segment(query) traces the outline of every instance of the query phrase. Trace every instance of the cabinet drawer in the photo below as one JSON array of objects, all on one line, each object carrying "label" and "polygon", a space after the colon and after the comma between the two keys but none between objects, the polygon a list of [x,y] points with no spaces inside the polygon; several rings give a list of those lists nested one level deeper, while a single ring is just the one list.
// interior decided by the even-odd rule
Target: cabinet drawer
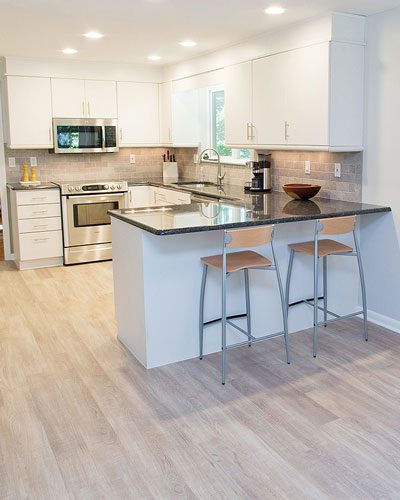
[{"label": "cabinet drawer", "polygon": [[26,205],[47,204],[51,204],[60,203],[60,199],[59,190],[57,189],[42,190],[38,189],[39,190],[25,191],[18,191],[16,197],[17,201],[17,205]]},{"label": "cabinet drawer", "polygon": [[18,206],[17,211],[18,219],[32,219],[36,218],[61,217],[61,208],[59,203],[55,204],[48,204],[28,205]]},{"label": "cabinet drawer", "polygon": [[59,231],[44,232],[20,234],[19,238],[20,248],[20,260],[22,261],[40,259],[46,258],[59,257],[63,255],[62,238],[62,233],[60,229]]},{"label": "cabinet drawer", "polygon": [[35,219],[26,219],[20,220],[18,224],[20,233],[28,233],[37,232],[52,231],[61,230],[61,217],[52,217],[50,218],[40,218],[39,220]]}]

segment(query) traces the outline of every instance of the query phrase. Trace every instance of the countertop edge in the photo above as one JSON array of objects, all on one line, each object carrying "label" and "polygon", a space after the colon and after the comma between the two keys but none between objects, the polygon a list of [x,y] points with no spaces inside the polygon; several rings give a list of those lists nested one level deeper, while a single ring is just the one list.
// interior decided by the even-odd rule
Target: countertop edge
[{"label": "countertop edge", "polygon": [[334,213],[310,215],[303,216],[299,215],[295,215],[283,218],[273,218],[265,220],[250,221],[227,224],[223,224],[216,226],[198,226],[190,228],[174,229],[158,230],[125,217],[112,211],[107,212],[110,216],[158,236],[162,236],[183,234],[233,229],[274,224],[280,224],[313,220],[317,220],[327,218],[339,217],[355,215],[364,215],[378,213],[386,213],[391,212],[391,207],[377,207],[361,210],[348,210]]}]

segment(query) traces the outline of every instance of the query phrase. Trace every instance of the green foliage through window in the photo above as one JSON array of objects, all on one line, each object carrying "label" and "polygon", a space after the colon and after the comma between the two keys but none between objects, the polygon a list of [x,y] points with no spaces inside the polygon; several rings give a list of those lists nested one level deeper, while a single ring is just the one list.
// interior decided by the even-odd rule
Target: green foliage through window
[{"label": "green foliage through window", "polygon": [[246,159],[250,157],[250,151],[247,149],[234,150],[225,146],[225,132],[224,109],[225,99],[224,94],[224,90],[219,90],[211,92],[212,98],[212,147],[217,150],[221,157],[231,157],[235,159]]}]

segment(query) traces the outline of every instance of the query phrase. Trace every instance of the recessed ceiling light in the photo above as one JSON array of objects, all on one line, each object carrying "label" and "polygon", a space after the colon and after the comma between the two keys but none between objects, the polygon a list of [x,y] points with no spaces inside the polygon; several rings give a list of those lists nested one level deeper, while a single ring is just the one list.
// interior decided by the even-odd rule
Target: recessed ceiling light
[{"label": "recessed ceiling light", "polygon": [[184,47],[193,47],[197,45],[197,43],[191,40],[186,40],[179,43],[179,44]]},{"label": "recessed ceiling light", "polygon": [[265,9],[264,13],[271,15],[277,15],[282,14],[287,10],[282,7],[276,6],[272,6],[270,7]]},{"label": "recessed ceiling light", "polygon": [[147,58],[150,60],[157,61],[155,60],[160,60],[161,58],[161,56],[154,54],[150,55]]},{"label": "recessed ceiling light", "polygon": [[61,51],[65,54],[66,54],[70,55],[75,54],[78,52],[76,49],[70,48],[66,48]]},{"label": "recessed ceiling light", "polygon": [[94,31],[90,31],[86,33],[85,32],[84,36],[89,39],[99,39],[105,36],[101,33]]}]

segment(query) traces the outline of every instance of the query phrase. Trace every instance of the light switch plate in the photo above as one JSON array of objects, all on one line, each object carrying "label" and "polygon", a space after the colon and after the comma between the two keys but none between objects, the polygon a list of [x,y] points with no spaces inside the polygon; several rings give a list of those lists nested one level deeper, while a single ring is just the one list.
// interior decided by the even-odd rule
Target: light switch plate
[{"label": "light switch plate", "polygon": [[305,160],[305,174],[310,175],[311,173],[311,162],[307,160],[306,162]]},{"label": "light switch plate", "polygon": [[130,164],[135,164],[136,161],[135,154],[130,154]]},{"label": "light switch plate", "polygon": [[16,166],[16,161],[15,157],[10,157],[9,156],[8,161],[9,168],[15,168]]},{"label": "light switch plate", "polygon": [[31,167],[37,167],[37,157],[30,157],[30,163]]},{"label": "light switch plate", "polygon": [[335,163],[335,166],[334,175],[336,178],[340,178],[341,176],[341,164],[339,163]]},{"label": "light switch plate", "polygon": [[199,162],[199,156],[198,154],[194,154],[193,156],[193,160],[194,164],[198,164]]}]

